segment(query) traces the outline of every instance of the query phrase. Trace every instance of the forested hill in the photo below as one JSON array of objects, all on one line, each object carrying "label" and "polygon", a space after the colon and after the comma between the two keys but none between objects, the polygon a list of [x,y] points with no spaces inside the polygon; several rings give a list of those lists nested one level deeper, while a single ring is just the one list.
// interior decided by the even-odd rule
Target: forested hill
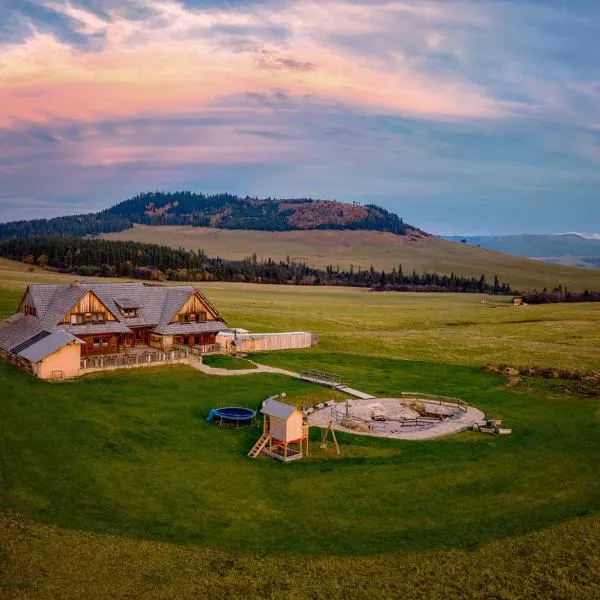
[{"label": "forested hill", "polygon": [[335,201],[306,199],[283,199],[240,197],[229,194],[207,195],[183,191],[172,193],[158,192],[141,194],[98,213],[27,221],[17,221],[0,224],[0,238],[58,235],[70,235],[81,236],[122,231],[136,224],[157,225],[186,225],[227,229],[245,229],[271,231],[322,229],[353,229],[383,231],[401,235],[410,233],[423,237],[425,233],[404,223],[397,215],[375,205],[348,204]]}]

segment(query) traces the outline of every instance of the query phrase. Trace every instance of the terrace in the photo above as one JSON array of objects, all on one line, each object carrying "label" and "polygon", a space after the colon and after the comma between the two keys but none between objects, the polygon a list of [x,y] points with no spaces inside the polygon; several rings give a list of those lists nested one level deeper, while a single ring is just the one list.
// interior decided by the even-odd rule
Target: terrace
[{"label": "terrace", "polygon": [[167,351],[158,350],[145,345],[139,345],[132,348],[128,348],[117,354],[112,354],[82,357],[80,363],[80,369],[83,374],[89,372],[104,370],[110,370],[116,368],[128,368],[141,367],[162,364],[169,364],[189,361],[189,355],[188,349],[175,349]]}]

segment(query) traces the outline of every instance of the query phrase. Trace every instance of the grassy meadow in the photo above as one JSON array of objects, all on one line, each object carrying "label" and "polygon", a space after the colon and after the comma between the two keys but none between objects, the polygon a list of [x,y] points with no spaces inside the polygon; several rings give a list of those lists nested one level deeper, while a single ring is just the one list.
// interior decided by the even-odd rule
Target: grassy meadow
[{"label": "grassy meadow", "polygon": [[[278,375],[264,374],[217,378],[183,366],[109,372],[59,384],[38,381],[0,362],[0,441],[0,597],[17,598],[341,598],[591,599],[600,596],[600,481],[597,464],[600,447],[600,405],[597,399],[563,391],[560,381],[525,378],[518,386],[506,389],[504,377],[482,373],[480,367],[487,362],[600,369],[600,305],[558,305],[515,309],[501,299],[470,295],[373,293],[355,289],[303,288],[212,283],[202,288],[231,324],[256,331],[309,330],[320,334],[320,346],[310,350],[253,355],[254,360],[295,370],[314,368],[339,373],[349,385],[380,396],[415,390],[461,397],[514,429],[511,436],[498,438],[468,432],[432,441],[406,442],[339,434],[342,456],[318,447],[319,431],[312,431],[310,459],[286,465],[263,457],[251,462],[245,455],[259,435],[259,429],[221,429],[204,421],[211,407],[228,404],[256,407],[267,396],[284,390],[296,404],[311,404],[334,396],[331,391]],[[71,279],[0,260],[0,318],[12,313],[27,282]],[[216,357],[212,366],[238,368],[238,362]]]},{"label": "grassy meadow", "polygon": [[350,267],[368,269],[372,264],[376,269],[390,271],[401,263],[406,274],[414,269],[418,272],[454,273],[479,278],[483,272],[490,282],[496,273],[502,282],[507,282],[517,289],[551,289],[560,283],[572,290],[600,289],[600,269],[586,269],[562,266],[512,256],[469,245],[452,242],[433,236],[415,240],[385,232],[367,231],[342,231],[320,230],[273,232],[173,226],[154,227],[139,225],[121,232],[104,234],[105,239],[138,241],[194,250],[202,249],[210,256],[218,256],[229,259],[242,259],[256,253],[259,258],[290,259],[321,268],[331,265],[346,269]]}]

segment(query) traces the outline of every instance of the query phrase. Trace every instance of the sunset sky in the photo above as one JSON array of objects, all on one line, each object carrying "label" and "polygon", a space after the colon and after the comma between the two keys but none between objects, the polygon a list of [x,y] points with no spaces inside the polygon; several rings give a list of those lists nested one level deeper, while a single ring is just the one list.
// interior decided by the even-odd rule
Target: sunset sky
[{"label": "sunset sky", "polygon": [[599,0],[353,1],[51,0],[0,0],[0,220],[53,216],[101,209],[142,191],[183,189],[280,197],[315,197],[382,204],[421,228],[441,234],[600,232],[600,4]]}]

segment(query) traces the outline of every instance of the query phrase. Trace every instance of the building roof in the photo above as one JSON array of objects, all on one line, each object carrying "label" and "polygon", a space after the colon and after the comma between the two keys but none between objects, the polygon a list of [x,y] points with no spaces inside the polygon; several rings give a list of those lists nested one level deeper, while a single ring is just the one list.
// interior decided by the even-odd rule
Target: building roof
[{"label": "building roof", "polygon": [[[47,285],[31,284],[28,289],[28,294],[36,310],[36,316],[15,314],[0,332],[0,347],[8,350],[43,330],[51,332],[58,329],[76,335],[90,335],[131,332],[131,328],[145,326],[160,334],[183,335],[227,330],[224,320],[206,298],[192,286],[172,286],[150,285],[141,282],[127,283],[92,283]],[[77,324],[60,323],[68,311],[89,292],[93,293],[117,320],[101,323]],[[180,322],[172,323],[174,316],[194,294],[198,294],[214,317],[214,321],[208,321],[185,323]],[[129,308],[137,308],[137,315],[130,317],[124,316],[120,310]],[[13,322],[18,324],[9,329]]]},{"label": "building roof", "polygon": [[103,323],[98,323],[78,324],[62,323],[58,325],[56,329],[61,330],[76,335],[92,335],[101,334],[124,333],[129,333],[132,331],[125,325],[118,321],[106,321]]},{"label": "building roof", "polygon": [[64,331],[55,331],[39,339],[32,344],[21,350],[15,353],[24,358],[32,362],[37,362],[55,352],[70,343],[74,342],[80,344],[84,343],[77,338]]},{"label": "building roof", "polygon": [[153,331],[159,334],[168,335],[191,335],[200,333],[228,331],[227,325],[221,321],[204,321],[202,322],[184,322],[170,323],[164,326],[158,325]]},{"label": "building roof", "polygon": [[10,352],[13,354],[20,354],[20,352],[25,350],[38,342],[51,335],[51,332],[44,330],[36,334],[27,340],[19,344],[11,349]]},{"label": "building roof", "polygon": [[0,349],[10,352],[15,347],[25,342],[45,329],[39,319],[33,316],[18,313],[11,318],[4,326],[0,328]]},{"label": "building roof", "polygon": [[260,413],[270,416],[287,420],[291,416],[297,411],[296,407],[273,399],[269,399],[263,403]]},{"label": "building roof", "polygon": [[138,309],[141,305],[141,300],[134,300],[130,298],[115,298],[114,301],[120,308],[125,309]]}]

